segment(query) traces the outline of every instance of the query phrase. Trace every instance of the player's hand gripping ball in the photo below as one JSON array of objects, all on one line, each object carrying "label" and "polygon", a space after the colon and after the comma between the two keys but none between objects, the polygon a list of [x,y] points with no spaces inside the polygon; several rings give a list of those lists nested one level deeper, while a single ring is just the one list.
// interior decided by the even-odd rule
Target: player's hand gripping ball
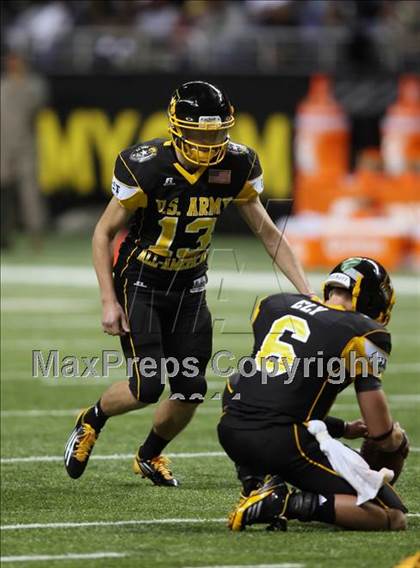
[{"label": "player's hand gripping ball", "polygon": [[363,443],[360,452],[360,454],[373,470],[379,471],[383,467],[390,469],[394,472],[394,477],[391,483],[394,484],[400,475],[409,452],[409,441],[405,432],[405,431],[400,428],[399,423],[394,426],[399,429],[402,434],[402,440],[398,447],[392,451],[388,451],[380,447],[379,443],[368,437]]}]

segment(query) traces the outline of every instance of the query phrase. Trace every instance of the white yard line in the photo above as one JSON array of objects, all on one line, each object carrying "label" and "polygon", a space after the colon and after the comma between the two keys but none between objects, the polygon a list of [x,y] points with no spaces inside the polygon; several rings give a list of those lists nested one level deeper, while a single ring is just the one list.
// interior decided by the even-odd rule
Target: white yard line
[{"label": "white yard line", "polygon": [[[2,525],[0,530],[5,531],[55,529],[68,529],[88,527],[128,526],[172,524],[193,524],[216,523],[226,523],[226,517],[220,518],[210,518],[206,519],[194,518],[164,518],[158,519],[136,520],[104,521],[69,522],[41,523],[18,524]],[[420,513],[408,513],[408,517],[420,517]]]},{"label": "white yard line", "polygon": [[[393,411],[394,410],[417,411],[418,407],[414,400],[412,404],[409,400],[399,403],[392,403],[392,400],[390,405]],[[360,412],[360,408],[357,403],[353,403],[345,404],[337,403],[333,406],[334,410],[347,411],[351,411],[355,410]]]},{"label": "white yard line", "polygon": [[[96,378],[68,378],[60,377],[57,379],[46,377],[41,377],[40,380],[44,381],[44,386],[62,387],[71,386],[86,386],[89,382],[89,386],[100,384],[99,381],[107,381],[113,377],[106,378],[102,377]],[[420,362],[405,363],[390,365],[386,371],[386,375],[395,374],[399,375],[420,372]],[[18,352],[25,351],[29,347],[21,348],[18,343],[20,341],[30,344],[32,348],[42,350],[47,348],[41,345],[39,341],[35,340],[31,341],[27,340],[17,340],[14,342],[10,341],[11,345],[9,349]],[[30,376],[30,372],[12,372],[8,375],[2,375],[1,382],[20,380],[35,380]],[[208,382],[209,388],[218,388],[226,384],[226,378],[220,378],[219,380]],[[88,340],[83,340],[78,347],[94,344]],[[66,345],[79,345],[74,341],[66,341]],[[93,353],[100,355],[99,349],[95,349]],[[352,393],[352,390],[344,391],[345,395]],[[48,348],[57,347],[50,344]],[[94,347],[98,347],[95,339]],[[115,376],[119,372],[115,369]],[[79,385],[74,381],[80,381]],[[4,347],[4,340],[1,345]]]},{"label": "white yard line", "polygon": [[[80,409],[32,409],[2,410],[0,413],[1,418],[17,418],[24,417],[31,418],[76,416],[80,411]],[[420,402],[420,394],[406,394],[402,395],[394,394],[386,396],[394,409],[405,409],[406,405],[414,405]],[[221,413],[220,402],[219,398],[212,401],[208,401],[204,407],[199,408],[198,413],[204,414]],[[344,403],[336,402],[333,408],[344,410],[351,410],[359,408],[357,403]],[[224,383],[212,385],[210,382],[209,387],[221,389],[224,388]],[[128,415],[131,416],[138,416],[137,412]],[[212,407],[209,406],[213,403]]]},{"label": "white yard line", "polygon": [[98,303],[95,299],[89,300],[81,298],[72,299],[66,298],[55,298],[9,297],[3,297],[1,303],[2,312],[39,312],[43,313],[47,312],[66,313],[71,311],[73,315],[78,312],[83,316],[89,309],[93,310],[98,309]]},{"label": "white yard line", "polygon": [[[414,393],[410,394],[408,393],[402,394],[386,393],[388,401],[395,402],[405,402],[413,400],[416,402],[420,402],[420,393]],[[348,398],[355,396],[354,389],[349,388],[339,394],[339,400],[343,400],[343,397]]]},{"label": "white yard line", "polygon": [[420,345],[420,336],[416,336],[412,334],[400,333],[393,333],[392,336],[392,342],[393,346],[398,345],[405,345],[409,344]]},{"label": "white yard line", "polygon": [[305,565],[300,563],[291,563],[285,562],[287,563],[267,564],[240,564],[230,565],[232,564],[226,565],[212,565],[193,567],[183,567],[186,568],[304,568]]},{"label": "white yard line", "polygon": [[89,527],[123,526],[136,525],[148,525],[171,524],[201,524],[209,522],[216,523],[226,522],[226,518],[212,518],[208,519],[192,518],[165,518],[159,519],[137,520],[103,521],[69,522],[43,523],[16,524],[8,525],[2,525],[0,528],[2,531],[7,530],[19,530],[42,529],[59,529]]},{"label": "white yard line", "polygon": [[[24,284],[28,286],[40,285],[97,288],[97,281],[92,267],[82,266],[21,265],[17,266],[5,264],[2,268],[2,284]],[[294,290],[293,286],[283,277],[272,271],[243,272],[239,271],[218,271],[210,269],[208,287],[212,289],[251,290],[269,290],[273,292],[288,291]],[[420,295],[420,288],[418,277],[414,275],[394,276],[393,281],[398,294],[407,295]],[[326,274],[316,273],[311,273],[310,278],[314,287],[319,288]]]},{"label": "white yard line", "polygon": [[[65,325],[63,322],[63,313],[45,313],[45,310],[40,317],[31,315],[30,325],[31,331],[35,330],[34,337],[39,335],[39,329],[44,334],[46,330],[59,330],[60,334],[76,329],[86,332],[86,329],[92,330],[101,331],[100,324],[100,318],[96,313],[89,315],[83,314],[83,316],[67,311],[65,315]],[[8,319],[3,328],[9,335],[11,330],[15,331],[24,330],[26,334],[28,330],[28,319],[25,312],[16,312]]]},{"label": "white yard line", "polygon": [[1,418],[12,417],[44,417],[49,416],[53,417],[68,416],[76,416],[80,410],[74,409],[68,409],[64,410],[31,410],[1,411]]},{"label": "white yard line", "polygon": [[[1,458],[1,464],[4,465],[16,463],[48,462],[59,462],[63,461],[63,456],[59,455],[60,456],[33,456],[9,458]],[[225,453],[220,451],[215,451],[213,452],[188,452],[170,453],[164,454],[169,457],[178,459],[227,457]],[[133,459],[134,453],[129,454],[118,454],[98,455],[94,455],[89,459],[96,461],[112,461],[124,459]]]},{"label": "white yard line", "polygon": [[410,363],[398,363],[390,365],[387,369],[385,373],[387,374],[408,373],[420,371],[420,363],[418,362],[414,362]]},{"label": "white yard line", "polygon": [[10,338],[2,340],[2,348],[8,353],[12,351],[23,352],[27,353],[28,358],[32,356],[32,351],[44,351],[46,360],[48,350],[61,350],[64,356],[71,354],[71,349],[77,349],[77,351],[85,351],[90,356],[96,353],[100,356],[101,345],[100,338],[92,337],[94,338],[78,337],[68,338],[62,337],[58,338],[56,336],[51,338],[45,337],[41,339],[37,338],[26,338],[14,339]]},{"label": "white yard line", "polygon": [[29,562],[33,561],[37,562],[46,561],[54,561],[83,560],[113,558],[119,558],[126,557],[127,553],[109,552],[97,552],[93,553],[71,553],[59,555],[37,555],[15,556],[4,556],[0,557],[0,563],[25,562]]},{"label": "white yard line", "polygon": [[[3,465],[7,465],[19,463],[34,463],[63,462],[63,455],[41,455],[39,456],[31,456],[17,457],[1,458],[0,463]],[[166,455],[171,458],[178,459],[201,458],[227,458],[226,453],[219,451],[209,451],[205,452],[190,452],[168,453]],[[118,454],[92,455],[91,460],[96,461],[111,461],[133,459],[134,453],[128,454]],[[420,447],[410,447],[410,452],[415,453],[420,453]]]}]

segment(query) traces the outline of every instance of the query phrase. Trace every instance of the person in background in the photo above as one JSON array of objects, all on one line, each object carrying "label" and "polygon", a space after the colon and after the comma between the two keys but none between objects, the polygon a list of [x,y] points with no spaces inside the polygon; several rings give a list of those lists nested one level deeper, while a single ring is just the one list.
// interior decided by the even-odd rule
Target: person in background
[{"label": "person in background", "polygon": [[1,193],[1,247],[6,248],[10,246],[13,233],[19,220],[29,235],[32,247],[37,250],[41,245],[43,232],[45,227],[46,213],[45,205],[37,183],[36,146],[34,127],[34,120],[37,112],[46,104],[48,95],[47,84],[43,78],[29,69],[25,60],[20,54],[11,52],[5,56],[4,73],[1,78],[1,175],[0,179]]}]

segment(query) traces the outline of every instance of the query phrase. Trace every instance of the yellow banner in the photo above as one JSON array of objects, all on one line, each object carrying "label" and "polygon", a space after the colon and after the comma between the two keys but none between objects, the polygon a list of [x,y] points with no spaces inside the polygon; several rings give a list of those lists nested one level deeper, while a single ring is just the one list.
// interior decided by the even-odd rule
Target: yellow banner
[{"label": "yellow banner", "polygon": [[[52,194],[63,188],[72,188],[80,194],[90,195],[99,187],[106,195],[110,194],[111,183],[115,159],[120,151],[138,141],[145,141],[157,137],[168,137],[167,113],[163,111],[144,116],[134,109],[121,110],[112,121],[103,109],[96,108],[90,109],[79,108],[73,110],[68,116],[63,126],[55,109],[46,109],[39,113],[36,125],[39,167],[39,182],[44,194]],[[232,140],[250,146],[258,152],[264,172],[265,196],[269,198],[283,198],[289,196],[291,183],[291,120],[285,115],[276,112],[268,116],[261,131],[255,118],[251,114],[239,113],[231,135]],[[99,180],[95,166],[95,159],[99,164]]]}]

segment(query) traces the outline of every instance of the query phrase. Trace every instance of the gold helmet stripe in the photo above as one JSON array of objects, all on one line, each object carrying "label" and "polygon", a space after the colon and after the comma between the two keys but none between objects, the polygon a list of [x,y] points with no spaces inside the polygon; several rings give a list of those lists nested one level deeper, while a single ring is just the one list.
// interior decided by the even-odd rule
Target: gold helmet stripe
[{"label": "gold helmet stripe", "polygon": [[357,277],[355,284],[352,291],[352,308],[355,312],[357,310],[356,305],[357,307],[357,301],[360,294],[361,284],[362,280],[364,276],[363,274],[359,274]]}]

